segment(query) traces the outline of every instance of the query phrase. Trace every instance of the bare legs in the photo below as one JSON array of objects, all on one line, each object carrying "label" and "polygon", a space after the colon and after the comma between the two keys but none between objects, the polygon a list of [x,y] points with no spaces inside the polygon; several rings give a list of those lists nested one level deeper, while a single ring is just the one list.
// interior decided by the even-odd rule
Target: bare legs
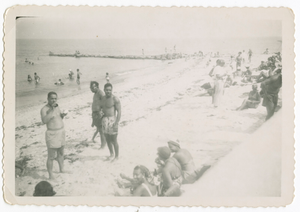
[{"label": "bare legs", "polygon": [[100,149],[101,147],[101,149],[105,148],[107,142],[105,141],[107,140],[105,135],[104,135],[102,127],[99,127],[98,130],[100,135],[101,145]]},{"label": "bare legs", "polygon": [[113,161],[117,160],[119,155],[119,146],[117,140],[117,134],[112,135],[108,134],[105,134],[106,141],[108,146],[109,152],[110,150],[110,158],[113,158],[114,157]]},{"label": "bare legs", "polygon": [[[53,170],[53,161],[56,160],[58,161],[60,172],[63,173],[64,171],[64,146],[63,146],[60,148],[56,149],[48,148],[48,152],[47,165],[46,163],[48,174],[49,172],[49,179],[54,179],[53,173],[52,168]],[[55,159],[55,153],[57,153],[57,157]]]}]

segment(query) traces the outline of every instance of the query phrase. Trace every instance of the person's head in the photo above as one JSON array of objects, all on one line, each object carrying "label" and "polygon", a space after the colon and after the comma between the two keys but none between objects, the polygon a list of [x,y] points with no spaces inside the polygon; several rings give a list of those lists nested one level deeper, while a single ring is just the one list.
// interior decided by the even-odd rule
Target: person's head
[{"label": "person's head", "polygon": [[35,187],[35,188],[33,196],[54,196],[56,193],[53,189],[52,185],[48,182],[46,181],[42,181],[38,183]]},{"label": "person's head", "polygon": [[32,76],[28,75],[28,79],[29,78]]},{"label": "person's head", "polygon": [[91,81],[90,84],[90,89],[94,94],[96,92],[99,87],[99,83],[95,81]]},{"label": "person's head", "polygon": [[243,52],[238,52],[238,55],[241,55],[242,53]]},{"label": "person's head", "polygon": [[79,69],[77,69],[77,72],[79,72]]},{"label": "person's head", "polygon": [[170,152],[176,152],[180,149],[180,145],[178,140],[176,139],[168,141],[168,145],[170,150],[172,151]]},{"label": "person's head", "polygon": [[104,90],[105,94],[107,97],[111,97],[112,93],[112,91],[113,87],[111,83],[106,83],[104,86]]},{"label": "person's head", "polygon": [[255,91],[257,91],[257,87],[258,89],[257,84],[253,84],[252,86],[252,90]]},{"label": "person's head", "polygon": [[61,79],[59,79],[59,82],[61,82]]},{"label": "person's head", "polygon": [[48,98],[48,104],[50,105],[54,105],[52,104],[56,103],[57,99],[57,93],[52,91],[48,93],[48,95],[47,100]]},{"label": "person's head", "polygon": [[135,167],[133,173],[133,178],[136,182],[140,184],[146,181],[148,180],[146,179],[150,177],[150,171],[146,167],[142,165],[139,165]]},{"label": "person's head", "polygon": [[219,59],[216,61],[216,65],[223,67],[225,65],[225,61],[221,59]]},{"label": "person's head", "polygon": [[37,73],[34,73],[34,75],[37,75]]},{"label": "person's head", "polygon": [[157,150],[157,154],[160,159],[164,161],[168,159],[170,157],[171,153],[171,151],[169,147],[163,146],[165,147],[159,147]]},{"label": "person's head", "polygon": [[106,73],[106,75],[109,75],[109,73]]}]

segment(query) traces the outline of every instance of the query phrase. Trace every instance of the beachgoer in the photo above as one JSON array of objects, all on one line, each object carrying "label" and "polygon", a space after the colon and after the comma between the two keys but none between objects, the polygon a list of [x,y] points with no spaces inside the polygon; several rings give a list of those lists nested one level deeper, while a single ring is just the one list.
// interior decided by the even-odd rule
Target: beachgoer
[{"label": "beachgoer", "polygon": [[170,140],[169,142],[168,140],[168,145],[172,153],[173,151],[174,153],[173,158],[174,158],[178,161],[181,166],[183,179],[183,183],[186,184],[190,184],[194,183],[197,179],[197,175],[195,171],[196,170],[194,162],[192,157],[189,151],[185,149],[181,149],[180,145],[178,140],[172,141],[174,140]]},{"label": "beachgoer", "polygon": [[249,65],[244,66],[246,67],[246,69],[242,74],[242,78],[243,76],[242,82],[246,83],[251,82],[252,82],[252,73],[250,69]]},{"label": "beachgoer", "polygon": [[72,80],[73,78],[74,73],[70,68],[69,73],[69,79]]},{"label": "beachgoer", "polygon": [[157,150],[157,154],[159,158],[159,159],[163,161],[165,165],[162,169],[162,186],[159,190],[163,191],[162,192],[161,196],[180,196],[181,193],[180,188],[183,180],[181,166],[177,160],[173,157],[170,158],[171,152],[171,150],[167,147],[159,147]]},{"label": "beachgoer", "polygon": [[266,66],[265,69],[261,70],[260,74],[257,76],[256,82],[259,83],[264,81],[269,78],[272,74],[272,69]]},{"label": "beachgoer", "polygon": [[59,81],[53,84],[60,86],[60,85],[64,85],[64,84],[61,80],[60,78]]},{"label": "beachgoer", "polygon": [[242,62],[245,63],[246,61],[246,53],[244,49],[242,52],[242,56],[241,54],[242,58]]},{"label": "beachgoer", "polygon": [[248,58],[249,64],[251,61],[252,55],[253,53],[251,49],[249,49],[248,54]]},{"label": "beachgoer", "polygon": [[52,185],[48,182],[46,181],[42,181],[40,182],[35,186],[35,190],[34,191],[33,196],[54,196],[56,193],[53,189]]},{"label": "beachgoer", "polygon": [[[54,178],[52,170],[53,166],[53,160],[57,160],[59,165],[60,172],[64,172],[64,147],[66,143],[65,138],[65,133],[63,119],[68,113],[62,113],[57,103],[57,94],[54,92],[49,92],[47,97],[48,103],[41,110],[41,118],[43,123],[47,125],[47,129],[45,137],[46,137],[46,141],[48,152],[47,165],[47,169],[49,174],[49,178],[52,179]],[[57,157],[54,155],[57,154]]]},{"label": "beachgoer", "polygon": [[113,161],[117,160],[119,156],[119,146],[117,140],[118,130],[118,126],[121,116],[121,104],[119,98],[113,95],[112,92],[113,87],[111,83],[106,83],[104,87],[105,96],[104,97],[102,102],[101,100],[101,106],[103,110],[104,116],[102,119],[102,127],[110,153],[110,157],[107,159],[111,159],[114,158]]},{"label": "beachgoer", "polygon": [[34,73],[34,75],[35,83],[38,84],[40,80],[40,77],[36,74],[38,73]]},{"label": "beachgoer", "polygon": [[221,104],[222,98],[224,94],[224,78],[226,75],[226,73],[224,67],[223,67],[225,64],[224,60],[222,60],[218,59],[216,62],[216,67],[214,68],[212,76],[214,76],[214,86],[212,98],[212,102],[214,105],[214,107],[218,107]]},{"label": "beachgoer", "polygon": [[269,54],[269,51],[267,47],[265,51],[263,54]]},{"label": "beachgoer", "polygon": [[27,78],[28,82],[32,82],[32,79],[30,75],[28,75],[28,80]]},{"label": "beachgoer", "polygon": [[106,73],[106,77],[104,78],[106,78],[106,82],[109,83],[110,78],[109,77],[109,73]]},{"label": "beachgoer", "polygon": [[237,110],[242,110],[250,108],[257,108],[261,101],[261,98],[257,88],[257,86],[258,85],[254,84],[252,86],[252,91],[250,91],[248,98],[244,100],[241,106],[236,109]]},{"label": "beachgoer", "polygon": [[98,132],[100,133],[101,147],[99,147],[103,149],[106,145],[106,140],[103,131],[102,126],[102,122],[103,112],[101,108],[101,101],[102,101],[104,97],[104,93],[99,88],[99,83],[95,81],[91,81],[90,84],[90,90],[94,93],[92,107],[92,127],[96,126],[97,130],[94,134],[92,141],[94,142],[94,139]]},{"label": "beachgoer", "polygon": [[243,53],[239,52],[237,57],[236,58],[236,73],[239,77],[241,69],[242,58],[241,54]]},{"label": "beachgoer", "polygon": [[76,81],[79,86],[80,84],[80,75],[82,75],[82,74],[79,70],[78,68],[77,70],[77,80]]},{"label": "beachgoer", "polygon": [[278,73],[272,76],[266,80],[261,83],[263,102],[262,104],[265,108],[266,106],[267,113],[266,120],[267,120],[272,117],[274,113],[277,106],[278,100],[278,94],[282,85],[282,77],[281,70],[278,70]]},{"label": "beachgoer", "polygon": [[129,182],[129,183],[118,181],[117,182],[118,186],[121,188],[130,188],[130,193],[134,196],[148,196],[152,197],[153,196],[157,196],[156,186],[154,185],[153,184],[153,178],[149,170],[149,169],[142,165],[139,165],[134,168],[133,174],[133,178],[128,177],[125,175],[121,173],[120,176],[123,179]]}]

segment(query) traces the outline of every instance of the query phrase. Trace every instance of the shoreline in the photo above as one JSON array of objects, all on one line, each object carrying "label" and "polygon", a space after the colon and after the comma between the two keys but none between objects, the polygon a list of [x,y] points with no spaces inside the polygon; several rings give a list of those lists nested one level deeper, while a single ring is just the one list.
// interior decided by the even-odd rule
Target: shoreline
[{"label": "shoreline", "polygon": [[[58,174],[58,165],[54,163],[54,173],[59,181],[51,183],[58,195],[81,196],[85,195],[106,196],[114,196],[118,192],[114,181],[121,172],[130,175],[135,165],[142,164],[152,170],[156,167],[154,162],[157,147],[167,145],[167,140],[174,137],[179,139],[183,147],[190,151],[198,168],[206,164],[213,165],[240,143],[263,124],[266,113],[265,108],[260,105],[257,109],[250,109],[243,111],[231,111],[240,105],[251,89],[251,84],[244,86],[234,86],[225,90],[226,99],[222,108],[215,109],[211,103],[211,96],[198,97],[200,86],[204,83],[211,68],[205,66],[206,60],[191,59],[187,61],[175,61],[171,64],[165,66],[163,70],[147,70],[143,72],[135,72],[128,78],[114,86],[114,94],[120,98],[123,113],[121,118],[118,137],[120,148],[120,160],[114,163],[104,161],[108,153],[107,147],[103,151],[99,150],[100,144],[99,135],[96,139],[96,144],[90,141],[95,130],[91,125],[91,112],[92,94],[89,90],[75,96],[58,100],[61,109],[68,109],[69,113],[64,121],[67,134],[66,138],[67,142],[65,150],[65,167],[73,171],[73,174]],[[16,159],[29,158],[24,176],[16,178],[16,196],[25,192],[24,196],[31,196],[35,185],[42,180],[47,180],[48,175],[45,164],[47,153],[47,149],[44,139],[45,127],[41,124],[39,113],[42,104],[33,107],[25,111],[16,111],[16,117],[20,117],[16,124]],[[257,56],[256,60],[260,61],[261,57]],[[83,177],[82,172],[86,173]]]}]

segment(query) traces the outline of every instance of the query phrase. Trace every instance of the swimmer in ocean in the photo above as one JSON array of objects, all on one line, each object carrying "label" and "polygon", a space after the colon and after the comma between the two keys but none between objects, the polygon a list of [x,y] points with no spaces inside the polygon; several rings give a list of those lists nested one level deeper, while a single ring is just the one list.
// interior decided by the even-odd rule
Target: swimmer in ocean
[{"label": "swimmer in ocean", "polygon": [[79,70],[78,68],[77,70],[77,80],[76,81],[79,86],[80,84],[80,75],[82,75],[80,71]]}]

